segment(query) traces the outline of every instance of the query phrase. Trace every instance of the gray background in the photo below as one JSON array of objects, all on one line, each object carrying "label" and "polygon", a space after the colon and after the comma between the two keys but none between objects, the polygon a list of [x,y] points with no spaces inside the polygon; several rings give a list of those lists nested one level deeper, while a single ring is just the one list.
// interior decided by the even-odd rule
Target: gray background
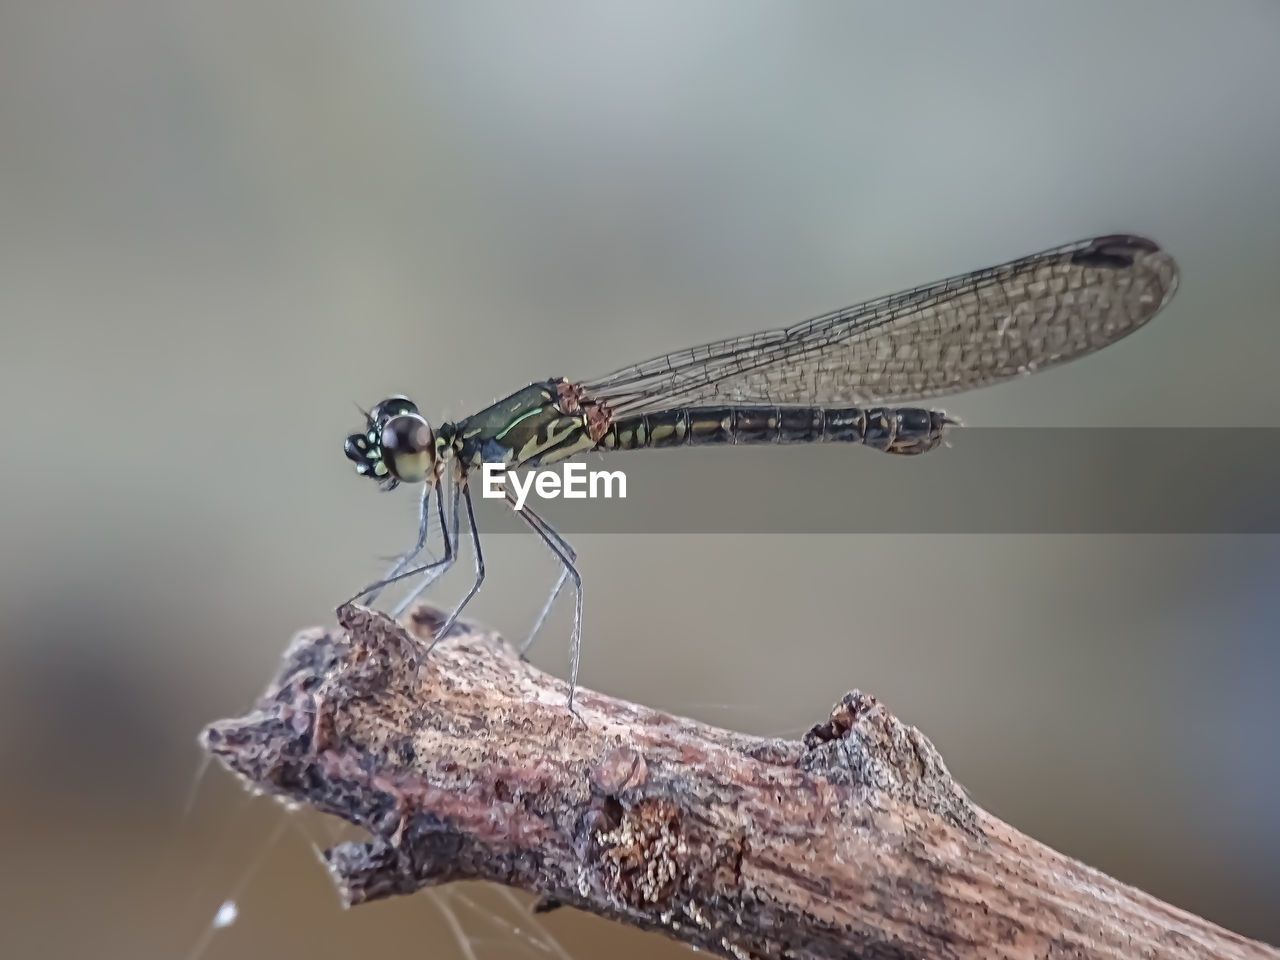
[{"label": "gray background", "polygon": [[[462,956],[438,901],[422,896],[341,913],[308,846],[331,841],[327,824],[290,819],[211,772],[184,819],[199,724],[247,705],[294,629],[321,621],[411,536],[413,496],[379,496],[338,453],[361,404],[404,390],[436,419],[464,415],[537,377],[588,377],[661,351],[779,323],[1091,234],[1125,230],[1153,235],[1183,264],[1182,292],[1152,326],[1096,358],[946,403],[970,425],[1257,426],[1280,415],[1274,287],[1280,256],[1280,8],[1271,2],[688,4],[9,2],[0,7],[0,479],[1,950],[8,956],[183,957],[250,865],[239,924],[212,937],[204,956]],[[929,733],[978,802],[1025,831],[1153,893],[1251,935],[1280,941],[1277,722],[1277,539],[1260,536],[596,535],[575,538],[587,576],[585,683],[741,730],[798,734],[856,684]],[[555,569],[529,537],[489,538],[490,579],[472,612],[514,636],[526,630]],[[575,957],[676,955],[682,948],[565,911],[544,920]],[[479,955],[552,955],[505,928],[483,889],[457,921]],[[725,464],[766,510],[778,484],[724,452]],[[856,503],[865,451],[851,450],[829,481]],[[542,665],[564,671],[564,610],[537,651]]]}]

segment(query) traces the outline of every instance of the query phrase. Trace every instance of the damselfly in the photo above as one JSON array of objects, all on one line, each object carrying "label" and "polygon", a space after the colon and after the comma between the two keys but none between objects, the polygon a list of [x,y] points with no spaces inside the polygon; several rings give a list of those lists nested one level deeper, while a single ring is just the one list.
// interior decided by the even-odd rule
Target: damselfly
[{"label": "damselfly", "polygon": [[[592,380],[539,380],[464,420],[431,428],[412,402],[401,395],[383,401],[367,414],[365,431],[348,436],[344,450],[359,472],[389,490],[401,483],[422,483],[417,541],[382,578],[356,595],[370,603],[389,584],[416,577],[422,578],[392,612],[396,617],[457,559],[460,535],[459,503],[465,506],[474,555],[473,583],[437,632],[431,646],[446,634],[484,580],[484,563],[468,483],[469,472],[490,461],[510,468],[548,465],[588,452],[716,444],[851,442],[894,454],[920,454],[936,447],[953,421],[939,410],[889,405],[953,393],[1040,370],[1097,351],[1142,327],[1174,295],[1179,274],[1174,260],[1153,242],[1138,236],[1108,235],[1064,246],[815,317],[793,326],[710,343],[661,356]],[[574,583],[575,603],[571,642],[570,709],[578,673],[582,627],[582,583],[573,549],[528,506],[516,510],[559,559],[562,572],[522,649],[530,645],[567,580]],[[442,558],[414,565],[427,541],[433,490],[444,544]]]}]

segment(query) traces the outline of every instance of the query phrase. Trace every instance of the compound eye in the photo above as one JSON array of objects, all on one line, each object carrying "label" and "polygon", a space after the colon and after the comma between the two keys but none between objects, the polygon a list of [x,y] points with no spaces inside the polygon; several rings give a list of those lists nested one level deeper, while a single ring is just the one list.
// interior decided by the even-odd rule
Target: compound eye
[{"label": "compound eye", "polygon": [[419,414],[418,408],[413,402],[403,395],[397,395],[381,401],[369,412],[370,421],[375,424],[387,421],[393,418],[408,414]]},{"label": "compound eye", "polygon": [[431,470],[434,462],[434,436],[432,430],[423,418],[414,412],[393,417],[384,424],[381,431],[380,444],[383,462],[396,479],[406,483],[416,483],[424,481]]},{"label": "compound eye", "polygon": [[366,463],[369,458],[369,443],[364,434],[352,434],[347,437],[344,446],[344,452],[347,458],[359,465]]}]

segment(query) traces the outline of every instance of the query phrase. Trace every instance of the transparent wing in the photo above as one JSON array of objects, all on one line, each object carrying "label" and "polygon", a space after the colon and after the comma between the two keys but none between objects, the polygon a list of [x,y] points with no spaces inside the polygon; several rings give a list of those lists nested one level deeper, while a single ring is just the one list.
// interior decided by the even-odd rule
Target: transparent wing
[{"label": "transparent wing", "polygon": [[860,404],[909,401],[973,388],[1059,364],[1101,349],[1140,328],[1175,294],[1179,272],[1173,259],[1150,240],[1138,236],[1110,235],[1082,241],[818,316],[794,326],[710,343],[658,357],[582,384],[587,393],[622,414],[709,401],[743,401],[808,405]]}]

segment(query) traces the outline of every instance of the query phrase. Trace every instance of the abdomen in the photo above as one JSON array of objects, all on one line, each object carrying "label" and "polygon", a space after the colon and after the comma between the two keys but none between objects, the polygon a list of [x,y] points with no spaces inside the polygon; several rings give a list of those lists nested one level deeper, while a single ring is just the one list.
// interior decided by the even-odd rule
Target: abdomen
[{"label": "abdomen", "polygon": [[681,407],[659,412],[623,417],[613,423],[597,445],[597,449],[632,449],[723,444],[838,442],[856,443],[894,454],[919,454],[938,446],[952,421],[942,412],[920,408],[747,406],[729,405],[712,407]]}]

